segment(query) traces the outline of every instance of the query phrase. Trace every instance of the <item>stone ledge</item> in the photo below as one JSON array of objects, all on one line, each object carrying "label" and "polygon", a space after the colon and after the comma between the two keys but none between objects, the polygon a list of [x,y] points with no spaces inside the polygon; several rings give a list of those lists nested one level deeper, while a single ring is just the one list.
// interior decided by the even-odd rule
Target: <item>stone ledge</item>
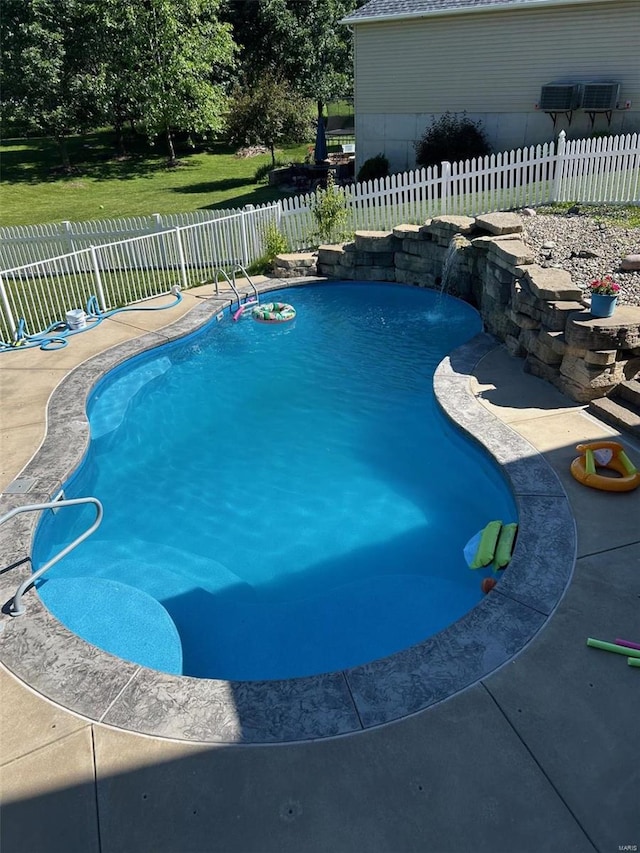
[{"label": "stone ledge", "polygon": [[566,328],[566,339],[568,344],[590,350],[629,349],[640,347],[640,306],[621,305],[617,307],[611,318],[594,318],[588,310],[583,310],[580,314],[569,319]]},{"label": "stone ledge", "polygon": [[518,215],[510,212],[497,212],[476,216],[475,220],[477,227],[492,234],[497,235],[523,232],[523,223]]},{"label": "stone ledge", "polygon": [[395,237],[399,239],[419,240],[422,236],[422,226],[411,224],[405,224],[393,228],[392,232]]},{"label": "stone ledge", "polygon": [[580,302],[583,290],[573,285],[571,275],[568,271],[550,267],[546,268],[535,264],[531,264],[517,271],[525,276],[532,293],[537,299]]},{"label": "stone ledge", "polygon": [[431,218],[430,222],[423,227],[432,232],[449,233],[452,235],[456,233],[466,236],[470,235],[473,231],[475,227],[475,218],[466,216],[454,215],[445,215],[447,214]]},{"label": "stone ledge", "polygon": [[309,268],[315,266],[316,260],[316,254],[311,251],[306,253],[302,253],[280,254],[275,257],[274,262],[274,266],[278,268],[291,269],[300,267]]},{"label": "stone ledge", "polygon": [[494,255],[498,260],[508,265],[508,268],[516,272],[516,267],[523,265],[533,264],[534,260],[534,256],[531,250],[520,240],[514,240],[510,241],[492,241],[490,244],[489,253]]},{"label": "stone ledge", "polygon": [[395,251],[398,245],[398,238],[394,237],[393,232],[389,231],[355,231],[355,247],[356,251],[376,252],[391,252]]}]

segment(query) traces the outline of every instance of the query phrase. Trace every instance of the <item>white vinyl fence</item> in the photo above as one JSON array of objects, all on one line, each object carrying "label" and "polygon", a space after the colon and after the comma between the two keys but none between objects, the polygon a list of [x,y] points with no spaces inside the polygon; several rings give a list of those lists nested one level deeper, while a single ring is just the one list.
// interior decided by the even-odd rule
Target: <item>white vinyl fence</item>
[{"label": "white vinyl fence", "polygon": [[176,283],[184,288],[216,280],[220,270],[232,270],[239,265],[246,266],[261,255],[264,228],[268,223],[279,224],[282,211],[278,205],[268,205],[228,216],[119,241],[102,243],[0,272],[0,339],[8,342],[12,339],[20,319],[25,321],[28,333],[37,333],[64,319],[68,309],[86,307],[91,296],[95,296],[102,311],[131,304],[147,298],[168,293]]},{"label": "white vinyl fence", "polygon": [[[60,319],[69,308],[84,306],[90,295],[96,295],[103,310],[169,292],[173,283],[188,286],[214,280],[217,270],[240,262],[246,267],[262,255],[265,224],[275,223],[285,235],[293,252],[315,244],[312,209],[314,194],[304,194],[267,205],[230,212],[200,212],[181,215],[0,229],[0,338],[8,342],[20,317],[32,333]],[[349,214],[348,230],[387,230],[400,223],[419,223],[436,214],[477,214],[553,202],[616,203],[640,203],[640,138],[638,134],[567,141],[563,130],[556,142],[394,175],[382,180],[356,184],[342,189]]]},{"label": "white vinyl fence", "polygon": [[[563,130],[557,143],[549,143],[454,163],[443,162],[440,166],[392,175],[387,178],[353,185],[344,190],[350,213],[350,229],[387,230],[400,223],[419,223],[432,216],[445,214],[476,215],[492,211],[513,209],[553,202],[614,203],[640,204],[640,134],[567,141]],[[312,195],[283,199],[283,228],[292,248],[302,248],[314,226],[310,208]]]}]

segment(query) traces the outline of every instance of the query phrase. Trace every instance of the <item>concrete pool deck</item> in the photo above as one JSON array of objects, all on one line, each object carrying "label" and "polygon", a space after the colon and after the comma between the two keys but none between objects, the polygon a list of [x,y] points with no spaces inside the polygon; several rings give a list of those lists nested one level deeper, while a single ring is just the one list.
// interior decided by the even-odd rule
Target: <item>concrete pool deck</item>
[{"label": "concrete pool deck", "polygon": [[[619,845],[640,845],[640,751],[635,740],[640,675],[622,657],[586,648],[586,637],[640,639],[640,491],[624,495],[604,494],[579,486],[568,473],[576,442],[616,434],[545,383],[523,373],[521,363],[498,348],[476,366],[472,389],[485,407],[542,453],[560,478],[577,522],[577,566],[567,593],[543,629],[517,658],[448,700],[399,721],[352,735],[305,743],[264,746],[199,744],[135,734],[88,720],[48,701],[3,668],[1,725],[3,813],[0,849],[4,851],[222,851],[232,853],[279,851],[386,851],[390,853],[467,851],[617,850]],[[110,346],[165,327],[194,306],[205,292],[187,291],[182,305],[157,314],[121,314],[56,353],[29,352],[9,354],[0,366],[2,489],[18,475],[43,439],[45,406],[52,389],[72,367]],[[623,440],[636,460],[640,451],[626,435]]]}]

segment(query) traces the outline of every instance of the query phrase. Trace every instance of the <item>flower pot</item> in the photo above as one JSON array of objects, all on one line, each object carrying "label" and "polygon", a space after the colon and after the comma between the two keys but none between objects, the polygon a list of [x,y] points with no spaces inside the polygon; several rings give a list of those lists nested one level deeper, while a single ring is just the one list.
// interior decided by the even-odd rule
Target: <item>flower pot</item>
[{"label": "flower pot", "polygon": [[609,317],[613,314],[617,301],[617,295],[606,295],[593,293],[591,297],[591,303],[590,312],[595,317]]}]

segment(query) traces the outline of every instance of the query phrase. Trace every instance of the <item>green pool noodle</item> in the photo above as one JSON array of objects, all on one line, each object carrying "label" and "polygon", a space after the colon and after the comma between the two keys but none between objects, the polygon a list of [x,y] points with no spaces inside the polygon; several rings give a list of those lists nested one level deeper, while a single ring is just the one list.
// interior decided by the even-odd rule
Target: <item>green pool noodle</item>
[{"label": "green pool noodle", "polygon": [[640,658],[630,657],[628,659],[628,665],[635,667],[640,667]]},{"label": "green pool noodle", "polygon": [[510,561],[518,526],[517,523],[509,523],[502,526],[499,535],[495,552],[494,561],[494,565],[499,569],[506,567]]},{"label": "green pool noodle", "polygon": [[618,451],[618,457],[620,461],[625,469],[628,475],[631,475],[637,473],[637,469],[624,451]]},{"label": "green pool noodle", "polygon": [[475,556],[470,564],[470,569],[477,569],[489,565],[493,560],[502,523],[499,520],[490,522],[483,530],[479,544]]},{"label": "green pool noodle", "polygon": [[630,649],[630,648],[599,640],[591,638],[587,638],[587,644],[588,646],[624,655],[630,658],[635,658],[640,660],[640,650]]},{"label": "green pool noodle", "polygon": [[587,474],[595,474],[596,472],[595,460],[594,455],[592,450],[587,449],[585,453],[585,469]]}]

